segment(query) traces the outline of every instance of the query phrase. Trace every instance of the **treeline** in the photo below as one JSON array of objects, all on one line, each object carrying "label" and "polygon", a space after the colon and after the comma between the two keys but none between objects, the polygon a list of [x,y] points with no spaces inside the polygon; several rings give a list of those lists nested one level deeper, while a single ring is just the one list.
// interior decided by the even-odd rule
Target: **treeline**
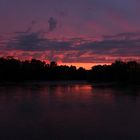
[{"label": "treeline", "polygon": [[125,82],[136,83],[140,83],[140,63],[138,63],[135,61],[130,61],[126,62],[120,61],[116,61],[110,65],[104,65],[102,66],[100,65],[92,67],[92,69],[90,73],[90,79],[91,81],[104,82],[120,82],[118,83]]},{"label": "treeline", "polygon": [[39,60],[33,59],[29,61],[30,60],[23,61],[15,59],[11,57],[6,57],[8,58],[0,58],[0,81],[21,81],[44,80],[85,80],[86,78],[86,70],[83,68],[76,69],[76,67],[74,66],[58,66],[56,62],[51,62],[50,64],[46,64],[45,62]]},{"label": "treeline", "polygon": [[131,61],[127,62],[117,61],[113,63],[110,65],[98,65],[91,68],[91,70],[86,70],[82,67],[77,69],[75,66],[58,66],[56,62],[51,62],[50,64],[46,64],[45,62],[38,60],[35,59],[23,61],[15,59],[11,57],[6,57],[8,58],[0,58],[0,82],[7,81],[27,81],[42,80],[46,81],[59,80],[86,80],[94,82],[127,82],[140,83],[140,64],[135,61]]}]

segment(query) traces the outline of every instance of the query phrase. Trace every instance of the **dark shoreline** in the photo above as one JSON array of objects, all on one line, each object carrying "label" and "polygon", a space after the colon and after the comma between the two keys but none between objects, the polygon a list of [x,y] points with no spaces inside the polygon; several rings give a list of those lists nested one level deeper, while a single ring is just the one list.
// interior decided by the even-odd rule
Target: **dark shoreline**
[{"label": "dark shoreline", "polygon": [[23,81],[17,82],[13,81],[9,82],[10,81],[6,82],[0,82],[0,86],[13,86],[22,85],[20,86],[25,85],[51,85],[55,84],[53,85],[58,84],[88,84],[90,83],[85,80],[61,80],[47,81],[40,81],[36,80],[34,81]]},{"label": "dark shoreline", "polygon": [[36,80],[32,81],[19,81],[21,82],[17,81],[19,82],[15,81],[17,82],[14,81],[0,82],[0,87],[5,86],[35,86],[50,85],[66,85],[81,84],[79,85],[84,84],[91,85],[95,87],[102,87],[100,88],[104,87],[102,88],[107,87],[122,87],[126,88],[133,87],[140,87],[140,83],[124,82],[103,82],[95,81],[79,80],[59,80],[49,81],[39,80]]}]

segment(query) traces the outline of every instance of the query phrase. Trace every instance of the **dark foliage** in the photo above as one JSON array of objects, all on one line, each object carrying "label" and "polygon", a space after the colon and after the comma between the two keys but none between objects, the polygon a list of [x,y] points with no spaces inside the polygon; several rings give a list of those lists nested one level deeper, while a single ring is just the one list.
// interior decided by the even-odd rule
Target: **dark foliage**
[{"label": "dark foliage", "polygon": [[22,61],[15,59],[11,57],[6,57],[8,58],[0,58],[0,81],[19,81],[43,80],[85,80],[86,78],[86,70],[82,68],[76,69],[76,67],[74,66],[58,66],[56,62],[51,62],[50,64],[46,64],[45,62],[38,60],[32,59],[31,61],[25,60],[27,61]]},{"label": "dark foliage", "polygon": [[46,64],[45,62],[39,60],[33,59],[30,62],[29,60],[23,61],[18,60],[11,57],[6,57],[8,58],[0,58],[0,80],[1,82],[6,81],[25,81],[42,80],[46,80],[44,81],[51,80],[84,80],[100,82],[127,82],[140,83],[140,64],[135,61],[124,62],[120,61],[115,61],[117,62],[110,64],[112,65],[102,65],[104,66],[99,65],[95,66],[90,70],[86,70],[82,67],[78,69],[74,66],[58,66],[56,62],[51,62],[50,64]]},{"label": "dark foliage", "polygon": [[123,82],[140,83],[140,64],[135,61],[124,62],[120,61],[117,61],[115,62],[110,65],[104,65],[102,66],[100,65],[92,67],[92,70],[90,72],[90,80],[101,82],[119,82],[119,83]]}]

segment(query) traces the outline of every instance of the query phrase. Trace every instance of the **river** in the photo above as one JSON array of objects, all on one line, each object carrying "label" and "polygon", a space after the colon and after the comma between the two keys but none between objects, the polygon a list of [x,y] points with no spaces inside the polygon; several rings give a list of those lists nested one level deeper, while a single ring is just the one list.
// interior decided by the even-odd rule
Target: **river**
[{"label": "river", "polygon": [[0,139],[3,140],[130,140],[140,140],[140,89],[138,86],[126,87],[99,86],[99,85],[82,82],[53,82],[47,83],[39,83],[11,85],[6,85],[0,86]]}]

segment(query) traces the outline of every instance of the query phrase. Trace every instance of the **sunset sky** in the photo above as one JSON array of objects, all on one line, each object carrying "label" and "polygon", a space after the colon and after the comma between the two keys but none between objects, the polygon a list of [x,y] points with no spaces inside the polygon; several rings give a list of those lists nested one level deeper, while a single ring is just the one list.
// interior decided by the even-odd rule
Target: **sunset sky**
[{"label": "sunset sky", "polygon": [[52,61],[56,61],[60,64],[64,64],[82,66],[88,68],[95,64],[107,64],[112,62],[117,59],[130,60],[134,59],[140,61],[140,0],[21,0],[0,0],[0,56],[13,56],[20,59],[30,59],[34,58],[47,61],[46,62]]}]

